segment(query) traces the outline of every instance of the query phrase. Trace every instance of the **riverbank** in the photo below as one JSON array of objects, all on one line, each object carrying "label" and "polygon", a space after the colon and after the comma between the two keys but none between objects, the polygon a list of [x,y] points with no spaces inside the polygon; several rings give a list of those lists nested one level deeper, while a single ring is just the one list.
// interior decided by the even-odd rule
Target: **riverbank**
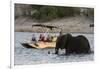
[{"label": "riverbank", "polygon": [[94,33],[94,27],[90,27],[90,24],[94,24],[93,21],[85,17],[81,16],[77,16],[73,17],[67,17],[60,19],[56,19],[52,21],[41,23],[37,22],[33,19],[28,17],[20,17],[15,20],[15,32],[40,32],[38,33],[43,32],[47,32],[45,31],[50,32],[58,32],[61,30],[59,29],[55,29],[51,30],[47,28],[39,27],[33,27],[32,29],[32,25],[35,24],[41,24],[53,26],[58,26],[56,27],[62,28],[62,32],[66,32],[64,33],[68,32],[72,32],[83,33]]}]

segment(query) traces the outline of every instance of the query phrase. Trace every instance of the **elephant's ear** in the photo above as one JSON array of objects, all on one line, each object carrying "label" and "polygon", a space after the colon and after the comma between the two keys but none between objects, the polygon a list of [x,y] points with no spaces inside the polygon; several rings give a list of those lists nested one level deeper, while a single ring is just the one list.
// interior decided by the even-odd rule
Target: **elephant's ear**
[{"label": "elephant's ear", "polygon": [[69,41],[72,37],[72,36],[69,32],[67,35],[67,41]]}]

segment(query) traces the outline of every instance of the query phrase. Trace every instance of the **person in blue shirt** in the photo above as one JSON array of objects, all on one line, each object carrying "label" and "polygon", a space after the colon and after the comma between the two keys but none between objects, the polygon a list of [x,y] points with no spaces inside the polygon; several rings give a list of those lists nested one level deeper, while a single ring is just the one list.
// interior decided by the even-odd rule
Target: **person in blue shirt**
[{"label": "person in blue shirt", "polygon": [[32,41],[36,41],[36,38],[34,34],[33,33],[32,40]]},{"label": "person in blue shirt", "polygon": [[37,43],[37,41],[35,35],[33,33],[32,39],[33,40],[31,40],[34,45],[38,46]]}]

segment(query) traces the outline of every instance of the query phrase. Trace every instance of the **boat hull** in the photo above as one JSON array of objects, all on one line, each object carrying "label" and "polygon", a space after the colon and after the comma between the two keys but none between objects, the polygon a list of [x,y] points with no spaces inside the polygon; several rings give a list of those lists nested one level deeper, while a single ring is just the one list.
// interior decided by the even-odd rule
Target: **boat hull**
[{"label": "boat hull", "polygon": [[47,48],[55,48],[56,42],[38,42],[36,46],[36,44],[28,43],[21,43],[22,46],[28,48],[30,48],[40,49]]}]

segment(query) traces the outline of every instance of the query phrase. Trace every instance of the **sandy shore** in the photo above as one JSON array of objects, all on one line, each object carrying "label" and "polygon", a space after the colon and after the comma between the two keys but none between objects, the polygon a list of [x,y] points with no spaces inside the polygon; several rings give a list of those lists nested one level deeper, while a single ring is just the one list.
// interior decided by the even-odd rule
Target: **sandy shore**
[{"label": "sandy shore", "polygon": [[[89,27],[90,24],[94,24],[92,23],[94,22],[89,19],[85,17],[79,16],[75,16],[77,17],[68,17],[60,19],[56,19],[52,21],[41,23],[41,24],[53,26],[58,26],[56,27],[62,28],[63,32],[80,32],[78,33],[82,32],[85,33],[83,32],[88,33],[93,33],[94,32],[94,28],[93,27]],[[61,30],[59,29],[55,29],[51,30],[47,28],[37,27],[33,27],[32,29],[32,25],[35,24],[40,24],[40,23],[35,21],[32,19],[28,17],[19,17],[19,18],[15,20],[15,31],[18,32],[47,32],[45,31],[52,32],[58,32]]]}]

